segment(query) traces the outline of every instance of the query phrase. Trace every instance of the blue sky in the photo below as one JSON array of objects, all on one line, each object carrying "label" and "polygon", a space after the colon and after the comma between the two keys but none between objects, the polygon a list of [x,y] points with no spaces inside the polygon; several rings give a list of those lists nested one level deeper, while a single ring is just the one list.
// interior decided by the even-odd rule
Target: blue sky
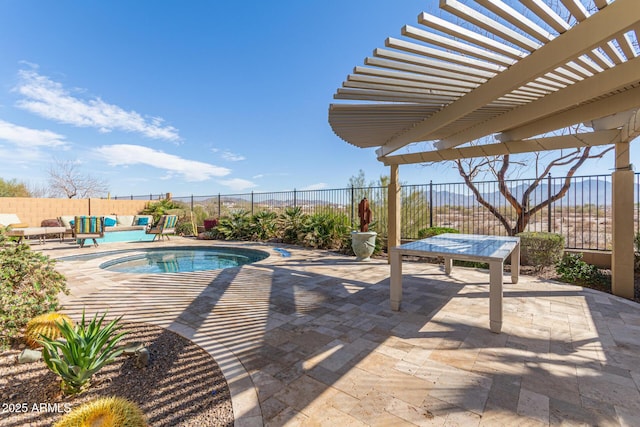
[{"label": "blue sky", "polygon": [[[419,11],[433,11],[437,1],[400,0],[246,1],[70,1],[0,0],[0,138],[1,178],[21,181],[33,186],[45,186],[50,168],[56,161],[78,162],[78,169],[108,182],[112,195],[172,193],[177,196],[345,187],[361,168],[369,181],[389,172],[376,158],[374,151],[355,148],[334,135],[327,121],[328,107],[335,92],[347,75],[390,36],[398,37],[403,24],[415,24]],[[410,183],[461,181],[451,167],[401,166],[401,181]],[[610,173],[611,155],[582,169],[583,174]]]}]

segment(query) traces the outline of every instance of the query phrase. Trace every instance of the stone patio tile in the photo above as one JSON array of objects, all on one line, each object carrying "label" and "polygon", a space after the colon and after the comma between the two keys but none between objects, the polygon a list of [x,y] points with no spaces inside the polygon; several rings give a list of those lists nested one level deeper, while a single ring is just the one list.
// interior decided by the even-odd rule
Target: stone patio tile
[{"label": "stone patio tile", "polygon": [[387,405],[391,398],[390,396],[375,390],[373,390],[361,398],[357,405],[349,412],[349,414],[367,425],[384,427],[391,426],[405,426],[410,427],[415,425],[401,418],[386,410]]},{"label": "stone patio tile", "polygon": [[444,426],[446,419],[443,417],[439,417],[435,416],[427,410],[418,405],[418,406],[410,404],[400,399],[392,398],[384,410],[414,425],[427,427],[430,426]]},{"label": "stone patio tile", "polygon": [[375,375],[355,367],[339,378],[333,385],[333,387],[347,394],[359,399],[365,396],[376,387],[379,382],[383,380],[383,377],[379,375]]},{"label": "stone patio tile", "polygon": [[517,409],[518,414],[541,422],[544,424],[549,424],[549,397],[526,389],[521,387]]}]

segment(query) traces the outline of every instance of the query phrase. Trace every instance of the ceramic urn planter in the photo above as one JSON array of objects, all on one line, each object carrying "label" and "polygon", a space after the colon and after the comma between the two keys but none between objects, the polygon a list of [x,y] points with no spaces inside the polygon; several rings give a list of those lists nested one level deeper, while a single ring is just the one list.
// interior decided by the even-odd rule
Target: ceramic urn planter
[{"label": "ceramic urn planter", "polygon": [[351,233],[352,241],[352,248],[356,256],[356,261],[369,261],[370,257],[373,253],[375,248],[375,244],[377,233],[375,232],[360,232],[354,231]]}]

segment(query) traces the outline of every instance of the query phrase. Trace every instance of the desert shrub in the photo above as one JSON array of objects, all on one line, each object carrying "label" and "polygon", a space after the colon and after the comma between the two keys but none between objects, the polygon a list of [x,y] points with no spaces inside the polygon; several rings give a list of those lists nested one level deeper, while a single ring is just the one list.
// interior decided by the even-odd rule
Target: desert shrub
[{"label": "desert shrub", "polygon": [[560,234],[544,232],[523,232],[516,235],[520,237],[521,255],[521,262],[525,265],[532,265],[539,269],[545,266],[554,265],[561,261],[564,250],[564,237]]},{"label": "desert shrub", "polygon": [[435,236],[440,234],[451,233],[460,233],[457,229],[445,227],[429,227],[418,230],[418,239],[422,239]]},{"label": "desert shrub", "polygon": [[566,253],[556,266],[556,271],[561,281],[590,287],[595,286],[607,286],[609,281],[608,277],[601,273],[596,266],[589,264],[582,260],[582,253]]},{"label": "desert shrub", "polygon": [[282,240],[286,243],[291,243],[293,244],[298,243],[298,235],[301,229],[306,216],[300,207],[290,207],[285,209],[284,213],[278,218],[278,227]]},{"label": "desert shrub", "polygon": [[185,218],[180,218],[182,219],[179,219],[176,225],[176,229],[175,230],[177,235],[186,236],[190,236],[194,234],[194,227],[193,222]]},{"label": "desert shrub", "polygon": [[252,224],[251,217],[248,211],[244,210],[237,211],[239,212],[234,213],[229,216],[221,218],[218,224],[215,228],[217,234],[226,240],[249,240],[252,233]]},{"label": "desert shrub", "polygon": [[274,238],[277,234],[277,221],[278,217],[276,213],[271,211],[261,211],[251,216],[251,239],[254,240],[265,241]]},{"label": "desert shrub", "polygon": [[153,215],[154,221],[154,225],[159,220],[161,216],[167,214],[171,214],[179,210],[178,215],[184,215],[183,205],[177,202],[175,202],[169,199],[164,199],[157,202],[153,202],[149,204],[146,208],[142,210],[141,214]]},{"label": "desert shrub", "polygon": [[97,313],[88,324],[85,319],[85,314],[83,310],[81,322],[74,326],[65,322],[58,322],[57,325],[64,340],[54,340],[43,336],[38,342],[43,346],[42,354],[44,362],[50,370],[62,378],[62,389],[65,394],[74,394],[82,392],[88,385],[93,375],[105,365],[114,361],[122,352],[124,348],[116,346],[127,332],[119,332],[121,327],[118,323],[122,316],[113,320],[103,327],[102,326],[106,313],[99,319]]},{"label": "desert shrub", "polygon": [[349,221],[346,215],[326,213],[322,214],[316,214],[308,215],[303,222],[298,233],[298,242],[308,247],[323,249],[340,249],[344,241],[344,236],[350,235]]},{"label": "desert shrub", "polygon": [[0,230],[0,348],[5,347],[11,339],[17,336],[21,328],[25,326],[28,321],[38,315],[54,311],[59,308],[58,293],[63,292],[68,293],[65,277],[54,269],[55,261],[40,253],[32,251],[28,245],[23,244],[17,245],[4,242],[4,233]]}]

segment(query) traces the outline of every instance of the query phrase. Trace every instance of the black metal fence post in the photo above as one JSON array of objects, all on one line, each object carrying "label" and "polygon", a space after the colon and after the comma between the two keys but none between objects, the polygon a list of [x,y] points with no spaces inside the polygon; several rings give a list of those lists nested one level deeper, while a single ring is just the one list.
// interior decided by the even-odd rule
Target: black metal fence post
[{"label": "black metal fence post", "polygon": [[221,196],[219,192],[218,197],[218,218],[222,217],[221,216]]},{"label": "black metal fence post", "polygon": [[433,227],[433,185],[432,180],[430,180],[429,185],[429,228]]},{"label": "black metal fence post", "polygon": [[354,228],[355,220],[355,189],[353,185],[351,187],[351,227]]},{"label": "black metal fence post", "polygon": [[552,232],[552,208],[551,197],[552,193],[551,184],[552,183],[551,178],[551,173],[549,173],[547,177],[548,192],[547,193],[547,200],[549,200],[548,211],[547,216],[548,228],[548,232]]},{"label": "black metal fence post", "polygon": [[254,193],[252,190],[251,195],[251,215],[254,215]]}]

